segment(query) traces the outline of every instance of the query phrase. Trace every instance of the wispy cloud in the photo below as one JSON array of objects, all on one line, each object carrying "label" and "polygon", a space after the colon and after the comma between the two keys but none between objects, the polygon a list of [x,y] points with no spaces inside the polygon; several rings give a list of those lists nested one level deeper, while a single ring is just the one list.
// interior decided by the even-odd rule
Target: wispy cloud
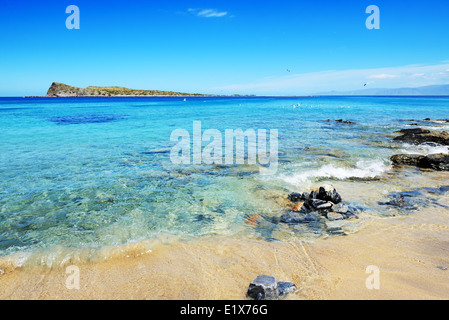
[{"label": "wispy cloud", "polygon": [[373,69],[360,69],[344,70],[338,71],[334,70],[306,73],[301,73],[283,76],[268,77],[256,80],[250,83],[240,84],[233,84],[210,89],[212,90],[232,92],[232,93],[277,94],[311,94],[322,92],[335,90],[340,91],[363,89],[365,83],[369,83],[370,87],[382,88],[415,87],[439,84],[449,84],[449,63],[435,65],[413,65]]},{"label": "wispy cloud", "polygon": [[387,74],[377,74],[369,76],[369,79],[391,79],[399,77],[397,76],[399,75]]},{"label": "wispy cloud", "polygon": [[212,18],[223,17],[229,14],[225,11],[219,11],[216,9],[199,9],[189,8],[187,11],[190,13],[200,17],[208,18]]}]

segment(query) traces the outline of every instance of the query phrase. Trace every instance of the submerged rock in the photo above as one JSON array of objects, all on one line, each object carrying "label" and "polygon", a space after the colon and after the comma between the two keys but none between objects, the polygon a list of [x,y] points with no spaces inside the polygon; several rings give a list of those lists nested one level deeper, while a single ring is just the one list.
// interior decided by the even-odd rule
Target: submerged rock
[{"label": "submerged rock", "polygon": [[400,210],[405,213],[412,211],[418,210],[421,208],[431,206],[439,206],[438,200],[434,197],[434,193],[429,191],[424,188],[420,189],[400,192],[392,193],[388,195],[388,200],[384,202],[379,202],[380,205],[384,205],[388,206],[393,207]]},{"label": "submerged rock", "polygon": [[338,123],[349,124],[354,125],[357,123],[348,120],[338,119],[340,120],[336,120],[334,121]]},{"label": "submerged rock", "polygon": [[337,204],[337,205],[333,207],[333,211],[337,213],[345,214],[349,212],[349,207],[346,205],[342,203],[341,203]]},{"label": "submerged rock", "polygon": [[282,215],[280,219],[281,222],[289,224],[296,224],[303,223],[307,222],[304,217],[304,216],[292,211],[291,211]]},{"label": "submerged rock", "polygon": [[327,216],[326,216],[329,221],[342,220],[346,219],[345,218],[345,216],[343,214],[335,212],[331,212],[327,213]]}]

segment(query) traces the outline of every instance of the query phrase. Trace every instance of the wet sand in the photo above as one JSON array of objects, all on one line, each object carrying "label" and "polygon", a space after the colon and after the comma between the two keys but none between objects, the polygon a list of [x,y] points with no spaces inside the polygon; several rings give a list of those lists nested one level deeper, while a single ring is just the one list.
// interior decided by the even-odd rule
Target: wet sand
[{"label": "wet sand", "polygon": [[[272,242],[224,237],[205,238],[192,241],[177,241],[170,244],[158,246],[151,251],[138,244],[132,245],[124,251],[118,250],[113,258],[76,264],[80,271],[80,289],[68,290],[66,286],[67,273],[65,267],[29,267],[6,271],[0,278],[0,299],[212,299],[216,300],[246,299],[245,294],[249,283],[259,274],[273,275],[280,281],[293,281],[299,289],[287,299],[449,299],[449,256],[449,212],[445,209],[429,208],[407,216],[370,219],[358,232],[346,236],[321,239],[311,242]],[[368,276],[365,269],[369,265],[376,265],[380,270],[380,290],[367,290],[365,283]]]}]

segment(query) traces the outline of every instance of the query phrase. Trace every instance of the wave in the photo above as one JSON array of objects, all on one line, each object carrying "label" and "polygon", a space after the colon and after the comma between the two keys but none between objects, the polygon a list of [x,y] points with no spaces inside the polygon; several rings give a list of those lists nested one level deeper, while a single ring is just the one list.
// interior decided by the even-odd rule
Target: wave
[{"label": "wave", "polygon": [[337,180],[358,179],[376,179],[391,168],[391,165],[387,164],[383,161],[379,160],[359,160],[354,167],[337,166],[332,164],[325,165],[317,169],[310,169],[304,172],[286,176],[286,175],[281,176],[281,179],[290,184],[298,186],[306,184],[310,184],[314,181],[322,179],[333,179]]},{"label": "wave", "polygon": [[402,147],[401,153],[408,154],[420,154],[425,155],[443,153],[449,153],[449,146],[440,145],[435,143],[426,143],[418,145],[406,144]]}]

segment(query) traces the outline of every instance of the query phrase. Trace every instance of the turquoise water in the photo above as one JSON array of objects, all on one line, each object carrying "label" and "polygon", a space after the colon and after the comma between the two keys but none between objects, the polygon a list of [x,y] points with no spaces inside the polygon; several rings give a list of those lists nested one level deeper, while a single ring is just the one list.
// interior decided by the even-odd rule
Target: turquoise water
[{"label": "turquoise water", "polygon": [[[303,190],[323,179],[338,181],[356,179],[374,180],[390,169],[389,156],[408,148],[391,142],[393,132],[415,122],[425,127],[424,118],[447,119],[449,112],[449,98],[415,97],[326,97],[278,98],[272,97],[218,98],[182,98],[60,98],[44,99],[0,98],[0,255],[59,246],[70,248],[100,248],[106,245],[120,245],[151,238],[163,233],[192,237],[246,232],[263,237],[270,236],[270,225],[263,230],[248,229],[245,219],[255,213],[267,218],[279,214],[279,206],[271,205],[269,196],[286,196],[289,191]],[[170,160],[170,151],[174,144],[169,138],[174,129],[185,129],[192,133],[193,121],[201,121],[202,129],[216,129],[224,134],[226,129],[277,129],[279,133],[279,168],[275,175],[261,176],[256,165],[175,165]],[[358,124],[352,125],[336,123],[337,119],[350,120]],[[448,124],[440,124],[435,129],[448,130]],[[410,151],[428,152],[410,146]],[[447,147],[428,146],[440,150]]]}]

